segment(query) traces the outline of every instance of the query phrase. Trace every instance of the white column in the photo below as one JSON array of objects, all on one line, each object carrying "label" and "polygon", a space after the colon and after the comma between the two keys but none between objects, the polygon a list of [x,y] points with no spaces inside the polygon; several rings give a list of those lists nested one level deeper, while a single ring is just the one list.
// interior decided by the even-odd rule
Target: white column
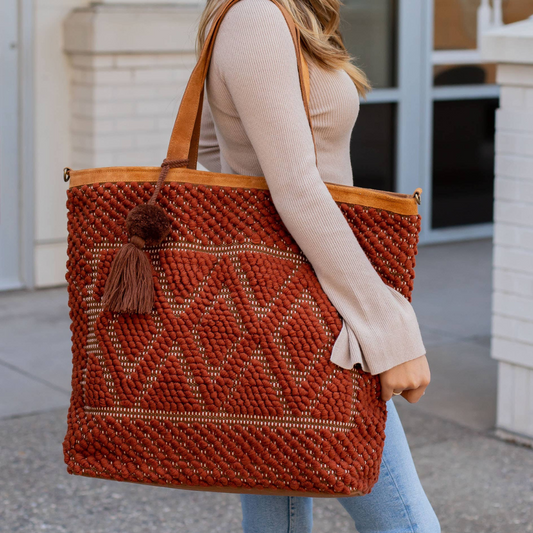
[{"label": "white column", "polygon": [[477,11],[477,47],[479,50],[481,43],[481,36],[492,27],[492,21],[493,15],[489,0],[481,0],[480,4]]},{"label": "white column", "polygon": [[496,118],[495,205],[495,224],[493,258],[492,338],[491,356],[499,361],[497,425],[500,434],[507,437],[517,435],[533,440],[533,18],[491,30],[482,36],[481,54],[484,60],[497,63],[497,81],[501,86],[501,99]]},{"label": "white column", "polygon": [[493,0],[493,20],[492,22],[494,27],[498,27],[503,25],[503,19],[502,0]]},{"label": "white column", "polygon": [[203,7],[199,5],[135,3],[126,4],[97,4],[71,12],[64,24],[65,49],[72,65],[71,133],[73,146],[73,168],[89,168],[107,166],[159,166],[164,159],[172,127],[186,83],[196,62],[195,47],[196,28]]}]

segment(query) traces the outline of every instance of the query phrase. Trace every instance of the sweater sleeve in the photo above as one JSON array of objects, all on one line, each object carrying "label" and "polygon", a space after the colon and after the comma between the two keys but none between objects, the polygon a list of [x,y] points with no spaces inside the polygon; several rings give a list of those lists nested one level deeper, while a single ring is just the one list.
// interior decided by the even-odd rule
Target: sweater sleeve
[{"label": "sweater sleeve", "polygon": [[213,118],[207,97],[207,91],[204,92],[200,133],[198,155],[198,162],[205,167],[208,171],[220,173],[221,171],[220,150]]},{"label": "sweater sleeve", "polygon": [[283,222],[312,265],[324,291],[343,319],[343,327],[333,349],[331,360],[347,368],[360,361],[364,370],[375,375],[409,360],[422,356],[426,352],[415,313],[409,301],[397,291],[382,281],[367,257],[320,176],[315,160],[314,145],[302,98],[299,82],[296,55],[290,32],[282,13],[274,3],[244,0],[231,7],[223,20],[215,43],[211,68],[226,86],[248,137],[255,151],[276,208]]}]

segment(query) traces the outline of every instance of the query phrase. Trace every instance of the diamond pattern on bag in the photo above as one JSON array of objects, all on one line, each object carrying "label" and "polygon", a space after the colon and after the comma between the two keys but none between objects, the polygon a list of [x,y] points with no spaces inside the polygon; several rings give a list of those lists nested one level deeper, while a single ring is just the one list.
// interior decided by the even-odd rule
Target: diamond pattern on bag
[{"label": "diamond pattern on bag", "polygon": [[169,286],[174,296],[177,303],[183,303],[211,271],[216,263],[217,259],[215,255],[199,252],[174,250],[166,249],[162,249],[159,254],[161,263],[164,271],[169,282]]},{"label": "diamond pattern on bag", "polygon": [[125,313],[118,315],[114,325],[115,334],[122,348],[122,353],[129,363],[136,363],[144,354],[157,330],[151,316],[147,316]]},{"label": "diamond pattern on bag", "polygon": [[241,266],[248,278],[250,284],[259,303],[263,306],[267,306],[271,299],[276,296],[279,290],[296,266],[292,261],[276,257],[263,253],[258,253],[246,252],[239,255]]},{"label": "diamond pattern on bag", "polygon": [[103,296],[105,285],[111,266],[111,264],[117,251],[115,248],[111,250],[105,250],[100,253],[98,265],[97,270],[96,280],[94,284],[93,297],[98,303]]},{"label": "diamond pattern on bag", "polygon": [[273,416],[282,416],[284,411],[270,380],[262,365],[257,359],[253,359],[247,367],[240,380],[236,386],[232,395],[228,398],[227,403],[224,407],[229,413],[254,415],[266,417]]},{"label": "diamond pattern on bag", "polygon": [[295,311],[280,332],[297,370],[303,371],[312,363],[315,356],[327,343],[328,338],[324,330],[315,314],[307,302],[303,302]]},{"label": "diamond pattern on bag", "polygon": [[198,333],[205,350],[205,354],[207,359],[210,364],[218,366],[222,363],[228,352],[241,335],[241,332],[232,312],[231,312],[223,298],[219,298],[214,305],[202,318],[198,328]]},{"label": "diamond pattern on bag", "polygon": [[85,405],[92,407],[114,407],[115,403],[113,397],[108,388],[104,373],[99,360],[96,354],[92,352],[89,352],[88,357],[85,381]]},{"label": "diamond pattern on bag", "polygon": [[[159,364],[161,360],[162,351],[159,344],[155,346],[151,344],[143,347],[142,353],[138,350],[139,344],[135,350],[137,357],[130,353],[128,357],[123,351],[123,345],[126,341],[126,337],[122,335],[117,337],[116,331],[120,329],[125,323],[124,316],[112,313],[108,311],[101,311],[94,325],[95,335],[97,339],[105,366],[111,377],[119,404],[125,407],[133,407],[141,394],[148,379]],[[136,315],[137,320],[146,320],[148,329],[153,328],[155,334],[159,333],[158,342],[167,334],[160,325],[159,332],[153,325],[151,316]]]}]

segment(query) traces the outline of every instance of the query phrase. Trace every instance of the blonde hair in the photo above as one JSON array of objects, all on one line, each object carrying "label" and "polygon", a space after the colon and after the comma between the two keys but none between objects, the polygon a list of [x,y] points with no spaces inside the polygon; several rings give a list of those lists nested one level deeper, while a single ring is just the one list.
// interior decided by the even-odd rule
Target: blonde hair
[{"label": "blonde hair", "polygon": [[[307,58],[326,70],[342,69],[348,74],[354,83],[361,97],[366,98],[367,92],[371,90],[371,84],[364,72],[351,61],[355,59],[346,49],[339,29],[340,19],[340,6],[344,4],[339,0],[277,0],[292,16],[296,25],[300,31],[302,47]],[[199,21],[196,43],[196,52],[198,56],[205,42],[207,27],[218,11],[227,2],[224,0],[207,0],[206,5]]]}]

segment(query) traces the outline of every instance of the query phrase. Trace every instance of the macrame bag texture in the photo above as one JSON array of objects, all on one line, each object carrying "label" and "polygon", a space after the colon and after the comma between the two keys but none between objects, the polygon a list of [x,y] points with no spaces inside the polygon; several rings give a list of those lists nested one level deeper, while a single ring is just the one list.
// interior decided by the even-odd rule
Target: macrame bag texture
[{"label": "macrame bag texture", "polygon": [[[380,397],[380,379],[358,368],[343,369],[328,360],[343,321],[321,287],[310,263],[287,231],[272,202],[265,178],[217,173],[196,170],[205,79],[216,34],[225,13],[237,0],[228,0],[212,24],[203,49],[184,92],[163,167],[110,167],[65,172],[70,182],[68,193],[68,250],[67,275],[73,347],[72,393],[63,448],[69,474],[193,490],[324,497],[367,494],[378,479],[385,435],[386,404]],[[326,184],[380,278],[411,300],[420,223],[418,207],[421,189],[411,195]],[[308,117],[309,78],[298,31],[288,12],[279,3],[294,40],[304,104]]]}]

